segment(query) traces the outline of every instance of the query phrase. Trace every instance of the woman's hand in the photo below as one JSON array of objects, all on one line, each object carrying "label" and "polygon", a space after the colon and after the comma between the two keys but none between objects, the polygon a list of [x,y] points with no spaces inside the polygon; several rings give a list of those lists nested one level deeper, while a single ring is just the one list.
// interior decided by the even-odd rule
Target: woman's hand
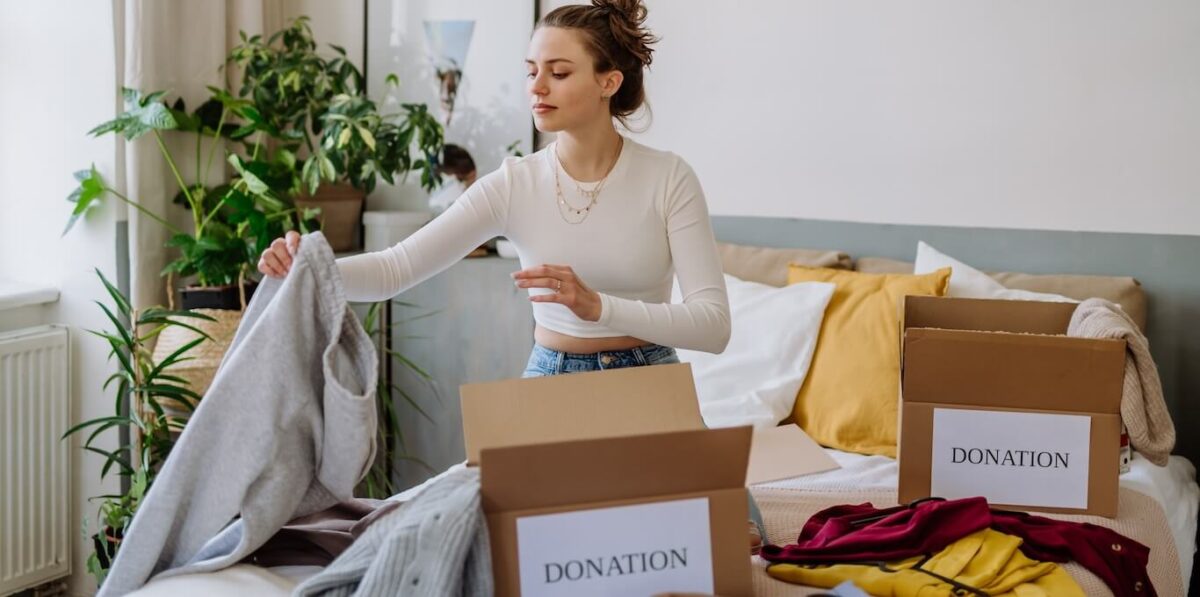
[{"label": "woman's hand", "polygon": [[512,273],[516,286],[522,288],[548,288],[553,293],[530,295],[530,301],[559,303],[565,305],[579,318],[586,321],[598,321],[601,314],[601,304],[600,295],[586,286],[568,265],[542,265]]},{"label": "woman's hand", "polygon": [[258,271],[268,276],[280,278],[285,277],[290,270],[294,256],[298,250],[301,238],[299,233],[295,231],[288,231],[284,237],[275,239],[271,244],[261,255],[258,264]]}]

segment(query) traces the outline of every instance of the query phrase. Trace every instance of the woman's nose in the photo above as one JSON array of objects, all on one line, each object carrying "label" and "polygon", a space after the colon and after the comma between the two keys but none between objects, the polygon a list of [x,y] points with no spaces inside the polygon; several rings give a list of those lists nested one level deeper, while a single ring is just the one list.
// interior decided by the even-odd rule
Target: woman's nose
[{"label": "woman's nose", "polygon": [[545,96],[548,92],[545,78],[540,73],[530,80],[529,87],[530,93],[536,96]]}]

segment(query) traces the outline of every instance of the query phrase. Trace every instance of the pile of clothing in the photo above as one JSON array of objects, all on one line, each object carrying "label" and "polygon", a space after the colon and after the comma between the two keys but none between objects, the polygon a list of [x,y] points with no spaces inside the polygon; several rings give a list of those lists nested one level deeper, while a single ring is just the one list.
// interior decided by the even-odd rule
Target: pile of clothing
[{"label": "pile of clothing", "polygon": [[119,597],[140,589],[150,579],[221,570],[244,561],[263,565],[314,564],[328,567],[296,588],[301,596],[486,595],[493,593],[488,535],[481,508],[479,471],[472,469],[452,470],[407,503],[355,499],[352,492],[375,458],[377,359],[372,341],[348,306],[332,250],[319,232],[305,235],[286,279],[266,278],[248,306],[219,371],[146,496],[128,530],[98,597]]},{"label": "pile of clothing", "polygon": [[1076,582],[1057,564],[1074,560],[1105,582],[1117,597],[1157,595],[1146,571],[1150,549],[1109,529],[1090,524],[1060,521],[1034,515],[991,508],[983,497],[954,500],[931,498],[888,509],[877,509],[869,504],[835,506],[817,513],[806,522],[795,545],[763,545],[760,555],[769,562],[767,573],[776,579],[829,589],[849,580],[872,595],[920,596],[937,595],[1085,595]]}]

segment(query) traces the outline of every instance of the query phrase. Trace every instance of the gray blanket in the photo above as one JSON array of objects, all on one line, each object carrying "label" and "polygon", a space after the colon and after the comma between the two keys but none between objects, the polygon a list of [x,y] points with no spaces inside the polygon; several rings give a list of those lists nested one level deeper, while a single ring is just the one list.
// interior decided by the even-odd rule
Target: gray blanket
[{"label": "gray blanket", "polygon": [[99,596],[121,596],[140,587],[151,577],[217,570],[237,563],[264,543],[290,519],[323,510],[352,497],[352,491],[369,467],[375,452],[377,357],[372,341],[348,307],[332,251],[319,232],[304,236],[289,275],[282,280],[269,278],[258,288],[212,383],[134,518]]}]

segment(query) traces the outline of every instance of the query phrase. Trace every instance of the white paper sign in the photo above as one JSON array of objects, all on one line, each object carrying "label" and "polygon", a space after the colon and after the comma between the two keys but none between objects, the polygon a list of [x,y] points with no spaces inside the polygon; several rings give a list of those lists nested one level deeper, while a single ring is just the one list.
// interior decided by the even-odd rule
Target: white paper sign
[{"label": "white paper sign", "polygon": [[952,499],[981,496],[993,503],[1029,506],[1086,508],[1089,474],[1090,418],[1086,416],[935,408],[933,418],[932,464],[930,495]]},{"label": "white paper sign", "polygon": [[569,595],[573,596],[646,595],[667,591],[710,593],[714,592],[708,498],[691,499],[524,517],[517,520],[520,587],[522,596]]}]

